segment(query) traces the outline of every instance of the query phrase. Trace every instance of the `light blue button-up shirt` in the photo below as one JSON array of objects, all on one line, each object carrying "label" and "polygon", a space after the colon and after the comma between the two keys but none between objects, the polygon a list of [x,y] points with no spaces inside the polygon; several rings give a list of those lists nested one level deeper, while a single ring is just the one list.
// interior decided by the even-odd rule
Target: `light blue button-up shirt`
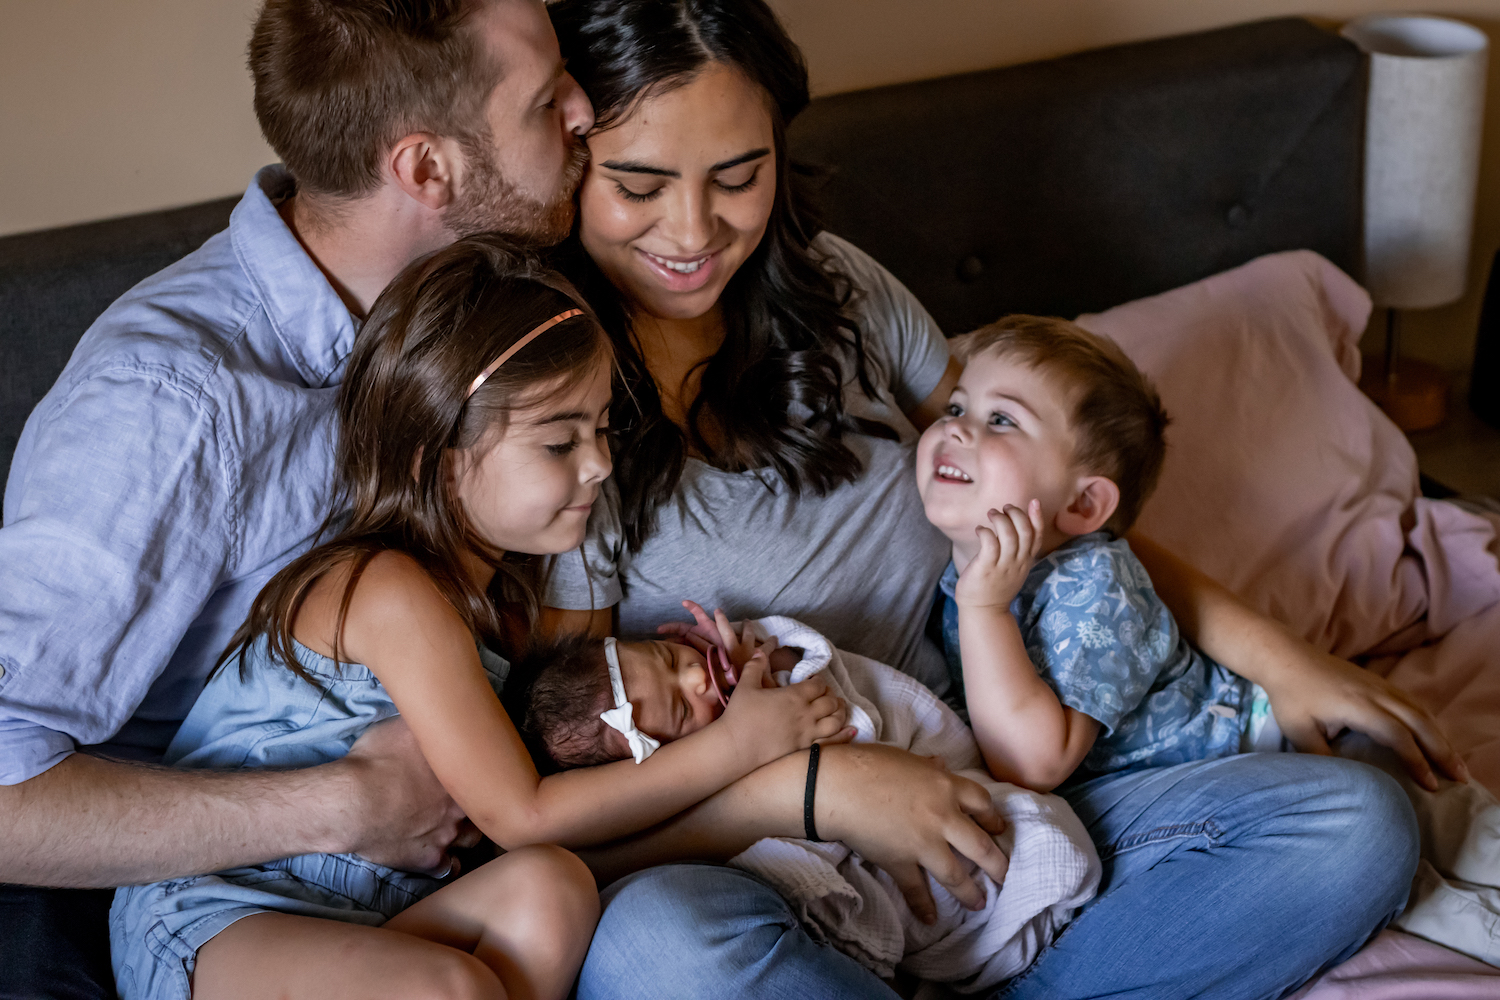
[{"label": "light blue button-up shirt", "polygon": [[46,770],[81,746],[104,744],[115,754],[151,760],[165,748],[258,591],[278,569],[308,548],[326,512],[334,480],[335,394],[357,328],[348,310],[278,215],[274,204],[292,191],[292,181],[282,167],[260,171],[233,213],[229,229],[117,300],[87,331],[56,384],[31,415],[18,444],[6,489],[0,547],[0,785],[24,781]]}]

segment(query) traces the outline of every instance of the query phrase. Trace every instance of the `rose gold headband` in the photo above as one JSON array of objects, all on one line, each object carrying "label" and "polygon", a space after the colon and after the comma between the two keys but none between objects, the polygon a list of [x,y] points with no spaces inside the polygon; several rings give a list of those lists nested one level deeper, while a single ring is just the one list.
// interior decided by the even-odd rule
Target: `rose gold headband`
[{"label": "rose gold headband", "polygon": [[538,336],[562,322],[576,316],[583,315],[583,310],[574,308],[558,314],[543,322],[522,337],[507,349],[478,375],[471,383],[465,395],[467,401],[498,368]]}]

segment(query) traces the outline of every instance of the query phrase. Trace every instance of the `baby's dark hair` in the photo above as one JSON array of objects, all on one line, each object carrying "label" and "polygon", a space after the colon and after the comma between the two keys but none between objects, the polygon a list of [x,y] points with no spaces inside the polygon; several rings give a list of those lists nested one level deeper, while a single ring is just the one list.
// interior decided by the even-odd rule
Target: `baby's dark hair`
[{"label": "baby's dark hair", "polygon": [[960,342],[955,355],[966,365],[977,356],[987,354],[1010,359],[1056,378],[1068,392],[1072,406],[1071,425],[1077,436],[1076,462],[1092,474],[1105,476],[1114,482],[1121,492],[1117,509],[1103,527],[1121,537],[1133,525],[1156,486],[1166,451],[1165,431],[1170,422],[1154,386],[1113,340],[1059,318],[1012,315],[974,331]]},{"label": "baby's dark hair", "polygon": [[603,640],[583,633],[533,644],[513,666],[506,685],[507,707],[535,758],[545,754],[545,761],[559,770],[595,765],[627,757],[623,742],[611,738],[612,731],[598,716],[614,706]]}]

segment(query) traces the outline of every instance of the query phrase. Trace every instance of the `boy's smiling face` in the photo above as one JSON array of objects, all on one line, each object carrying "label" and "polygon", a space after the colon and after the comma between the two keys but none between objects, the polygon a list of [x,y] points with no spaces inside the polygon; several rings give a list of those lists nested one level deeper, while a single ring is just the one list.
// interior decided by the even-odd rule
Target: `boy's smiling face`
[{"label": "boy's smiling face", "polygon": [[955,543],[955,556],[965,563],[979,550],[974,528],[988,523],[988,511],[1010,505],[1025,509],[1030,500],[1039,499],[1046,528],[1042,549],[1050,552],[1070,536],[1056,528],[1056,516],[1072,502],[1082,474],[1075,460],[1077,441],[1071,425],[1071,403],[1055,378],[1037,369],[986,352],[971,359],[963,371],[945,413],[922,434],[917,451],[917,481],[928,519]]}]

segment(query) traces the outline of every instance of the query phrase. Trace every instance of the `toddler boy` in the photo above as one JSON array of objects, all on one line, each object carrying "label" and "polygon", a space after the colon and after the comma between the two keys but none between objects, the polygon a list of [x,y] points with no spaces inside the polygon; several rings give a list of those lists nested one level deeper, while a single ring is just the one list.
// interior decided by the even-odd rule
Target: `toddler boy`
[{"label": "toddler boy", "polygon": [[1168,420],[1155,389],[1113,342],[1060,319],[1013,316],[973,333],[958,350],[965,366],[946,413],[923,434],[917,452],[918,483],[927,517],[953,541],[953,561],[943,578],[945,652],[986,763],[994,777],[1046,792],[1077,774],[1079,779],[1128,768],[1160,766],[1236,753],[1261,741],[1280,745],[1263,691],[1190,647],[1123,538],[1153,490],[1162,464]]}]

